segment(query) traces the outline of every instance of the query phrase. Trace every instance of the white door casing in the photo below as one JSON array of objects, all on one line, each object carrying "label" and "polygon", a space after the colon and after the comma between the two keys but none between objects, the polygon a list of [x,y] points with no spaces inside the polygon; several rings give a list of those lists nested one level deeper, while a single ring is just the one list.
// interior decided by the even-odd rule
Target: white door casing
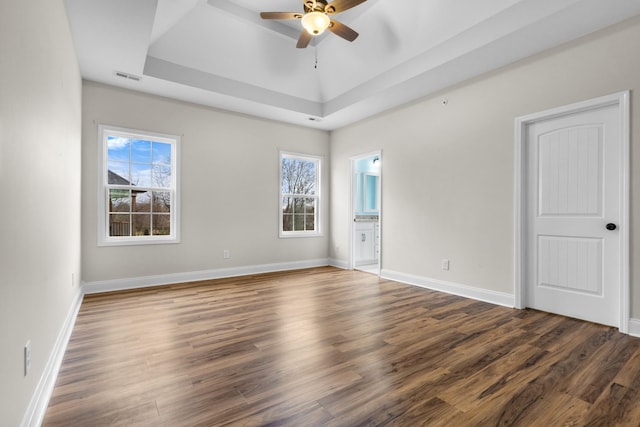
[{"label": "white door casing", "polygon": [[[516,244],[515,287],[516,307],[529,307],[614,326],[627,333],[629,310],[628,258],[629,128],[628,92],[616,94],[516,119]],[[615,230],[605,229],[608,223],[617,225]]]},{"label": "white door casing", "polygon": [[[357,183],[355,163],[359,160],[369,158],[378,157],[381,166],[382,162],[382,150],[357,155],[349,158],[350,162],[350,170],[349,215],[348,219],[349,229],[349,256],[348,269],[352,270],[356,268],[357,264],[357,253],[360,249],[362,237],[358,235],[356,228],[355,216],[356,206],[354,202],[354,198],[355,194],[354,187]],[[380,273],[382,264],[381,235],[383,213],[382,204],[383,199],[382,190],[382,167],[379,165],[378,176],[378,191],[377,195],[378,203],[378,231],[377,236],[378,240],[372,243],[377,244],[377,254],[378,274]]]}]

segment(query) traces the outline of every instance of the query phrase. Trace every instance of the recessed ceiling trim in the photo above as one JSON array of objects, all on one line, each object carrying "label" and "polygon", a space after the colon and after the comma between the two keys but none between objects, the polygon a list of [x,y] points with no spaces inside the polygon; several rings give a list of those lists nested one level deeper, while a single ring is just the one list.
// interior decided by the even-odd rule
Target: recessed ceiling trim
[{"label": "recessed ceiling trim", "polygon": [[[376,99],[380,99],[389,108],[414,100],[478,75],[488,72],[621,21],[631,12],[640,14],[640,4],[629,4],[624,8],[614,8],[597,0],[588,0],[592,5],[586,11],[577,0],[567,0],[568,5],[550,5],[556,8],[551,10],[536,7],[535,0],[529,0],[516,5],[424,53],[397,66],[324,103],[324,116],[328,118],[333,114],[366,100],[376,104]],[[516,23],[512,12],[527,8],[527,14],[518,14],[522,20]],[[598,21],[588,17],[594,10],[598,10]],[[568,26],[562,24],[573,20],[583,24]],[[539,27],[556,29],[542,33]],[[495,31],[485,31],[490,27]]]},{"label": "recessed ceiling trim", "polygon": [[234,80],[176,64],[147,55],[144,70],[144,75],[186,85],[205,90],[248,100],[262,104],[272,106],[313,116],[322,116],[322,105],[318,103]]},{"label": "recessed ceiling trim", "polygon": [[[357,45],[345,46],[329,36],[318,49],[321,55],[320,70],[313,69],[313,52],[298,52],[292,47],[302,30],[295,22],[263,21],[258,13],[266,8],[257,0],[64,0],[83,78],[90,80],[261,117],[329,130],[338,128],[439,91],[527,56],[640,14],[640,0],[486,0],[481,9],[475,0],[457,0],[453,2],[398,0],[392,2],[369,0],[350,15],[345,22],[358,20],[358,28],[363,30]],[[426,18],[454,19],[464,12],[461,25],[429,31],[418,25]],[[273,8],[294,11],[301,0],[273,1]],[[132,80],[114,76],[114,69],[145,77],[134,85]],[[473,15],[466,13],[465,5],[472,5]],[[363,14],[363,7],[372,12]],[[311,116],[322,121],[310,121]]]}]

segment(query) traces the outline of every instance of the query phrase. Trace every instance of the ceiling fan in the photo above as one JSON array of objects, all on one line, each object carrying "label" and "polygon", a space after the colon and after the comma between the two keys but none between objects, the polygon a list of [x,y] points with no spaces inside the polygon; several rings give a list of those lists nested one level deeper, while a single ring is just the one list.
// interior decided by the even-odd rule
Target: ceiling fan
[{"label": "ceiling fan", "polygon": [[327,0],[303,0],[304,13],[290,12],[261,12],[260,16],[264,19],[281,20],[288,20],[295,19],[300,20],[304,28],[300,35],[296,48],[306,48],[313,37],[322,34],[326,29],[348,41],[352,42],[358,37],[358,33],[349,27],[337,21],[330,18],[331,15],[345,11],[358,5],[367,0],[335,0],[329,4]]}]

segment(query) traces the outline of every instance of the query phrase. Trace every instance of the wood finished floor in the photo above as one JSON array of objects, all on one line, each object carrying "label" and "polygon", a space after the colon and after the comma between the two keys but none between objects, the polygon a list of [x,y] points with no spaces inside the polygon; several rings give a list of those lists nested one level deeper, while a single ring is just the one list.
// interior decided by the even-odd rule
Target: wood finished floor
[{"label": "wood finished floor", "polygon": [[85,296],[44,421],[44,426],[102,426],[106,425],[175,426],[475,426],[512,425],[640,426],[640,339],[618,333],[616,329],[530,310],[520,311],[379,279],[369,273],[323,268],[167,286],[136,291]]}]

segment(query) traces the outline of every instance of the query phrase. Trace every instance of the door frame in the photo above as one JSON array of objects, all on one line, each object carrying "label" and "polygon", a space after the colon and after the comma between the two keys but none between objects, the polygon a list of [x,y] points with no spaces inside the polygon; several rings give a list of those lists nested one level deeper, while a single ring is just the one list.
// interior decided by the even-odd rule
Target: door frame
[{"label": "door frame", "polygon": [[620,313],[619,332],[628,333],[630,310],[630,288],[629,279],[630,261],[629,257],[630,197],[630,91],[623,91],[617,93],[515,118],[515,180],[514,247],[515,251],[514,268],[514,306],[519,309],[526,308],[527,262],[526,254],[527,240],[527,215],[528,209],[526,185],[528,172],[527,163],[528,158],[526,149],[528,128],[533,123],[610,106],[618,106],[618,123],[621,141],[619,164],[620,190],[620,217],[619,221],[620,239],[620,262],[618,267],[620,274]]},{"label": "door frame", "polygon": [[349,235],[349,257],[348,270],[355,270],[355,224],[354,217],[355,213],[354,198],[354,187],[355,165],[358,160],[371,157],[379,157],[379,167],[378,184],[379,188],[378,193],[379,201],[378,199],[379,208],[378,212],[379,240],[378,269],[378,274],[380,277],[382,264],[382,222],[383,200],[383,194],[382,190],[383,182],[383,163],[382,150],[379,150],[349,157],[350,164],[349,187],[349,209],[348,213]]}]

